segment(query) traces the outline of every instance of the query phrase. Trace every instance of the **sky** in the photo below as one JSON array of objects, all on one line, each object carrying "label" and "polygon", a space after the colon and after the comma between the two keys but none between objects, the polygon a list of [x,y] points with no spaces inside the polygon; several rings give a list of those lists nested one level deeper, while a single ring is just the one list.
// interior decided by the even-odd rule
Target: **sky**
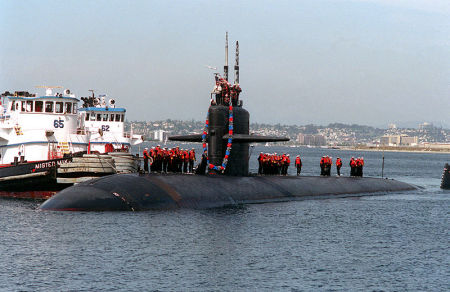
[{"label": "sky", "polygon": [[228,30],[230,42],[230,66],[234,65],[234,43],[238,39],[240,47],[240,82],[244,107],[250,112],[251,122],[278,124],[311,124],[324,125],[335,122],[386,127],[390,122],[410,127],[425,121],[450,128],[450,0],[389,0],[217,1],[208,0],[200,1],[48,1],[0,0],[0,91],[27,90],[44,94],[36,85],[61,86],[71,89],[78,97],[89,95],[89,88],[115,99],[117,104],[127,108],[128,120],[159,120],[163,119],[204,120],[214,82],[213,72],[207,65],[223,69],[225,34]]}]

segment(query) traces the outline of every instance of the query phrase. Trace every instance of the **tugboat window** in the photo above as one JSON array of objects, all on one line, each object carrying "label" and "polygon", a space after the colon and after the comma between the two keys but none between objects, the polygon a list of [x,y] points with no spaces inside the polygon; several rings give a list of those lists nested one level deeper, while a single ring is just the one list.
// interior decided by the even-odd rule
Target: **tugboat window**
[{"label": "tugboat window", "polygon": [[35,101],[35,112],[42,112],[43,110],[43,101]]},{"label": "tugboat window", "polygon": [[120,114],[116,114],[115,122],[116,120],[116,122],[120,122]]},{"label": "tugboat window", "polygon": [[53,102],[51,101],[46,101],[45,104],[45,112],[48,113],[52,113],[53,111]]},{"label": "tugboat window", "polygon": [[63,102],[56,102],[55,105],[55,113],[63,113]]},{"label": "tugboat window", "polygon": [[92,111],[90,120],[92,121],[96,121],[96,119],[95,112],[94,114]]},{"label": "tugboat window", "polygon": [[33,112],[33,101],[27,101],[26,104],[26,111],[29,112]]},{"label": "tugboat window", "polygon": [[91,114],[87,113],[86,114],[85,120],[88,121],[89,121],[90,115]]},{"label": "tugboat window", "polygon": [[110,121],[114,121],[114,114],[111,114],[110,117]]},{"label": "tugboat window", "polygon": [[76,114],[77,112],[77,104],[75,103],[73,103],[73,113]]},{"label": "tugboat window", "polygon": [[121,122],[124,122],[124,115],[121,115]]},{"label": "tugboat window", "polygon": [[108,114],[103,114],[103,121],[108,121]]},{"label": "tugboat window", "polygon": [[25,112],[25,101],[22,101],[21,104],[21,111],[24,112]]},{"label": "tugboat window", "polygon": [[97,114],[97,121],[101,121],[101,114]]},{"label": "tugboat window", "polygon": [[65,113],[69,113],[68,114],[72,113],[72,103],[70,102],[66,102],[65,105]]},{"label": "tugboat window", "polygon": [[15,102],[12,102],[11,105],[11,111],[15,111]]}]

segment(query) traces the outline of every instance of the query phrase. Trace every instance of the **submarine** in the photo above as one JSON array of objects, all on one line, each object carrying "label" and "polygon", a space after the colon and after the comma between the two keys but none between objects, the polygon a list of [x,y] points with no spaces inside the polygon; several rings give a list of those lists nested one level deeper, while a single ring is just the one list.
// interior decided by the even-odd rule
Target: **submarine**
[{"label": "submarine", "polygon": [[117,174],[103,177],[80,183],[65,189],[43,203],[39,208],[43,210],[68,211],[137,211],[188,208],[201,209],[226,207],[262,203],[372,195],[417,189],[412,185],[392,179],[363,177],[297,176],[257,175],[249,173],[249,143],[289,141],[286,137],[263,136],[250,134],[249,124],[250,118],[249,112],[243,108],[243,102],[238,98],[241,91],[239,84],[239,43],[236,42],[235,76],[234,85],[228,84],[228,34],[226,37],[224,75],[215,74],[215,85],[213,89],[204,129],[202,134],[171,136],[167,139],[173,141],[196,142],[202,143],[203,149],[202,162],[197,166],[196,174],[161,174],[157,173],[143,174]]}]

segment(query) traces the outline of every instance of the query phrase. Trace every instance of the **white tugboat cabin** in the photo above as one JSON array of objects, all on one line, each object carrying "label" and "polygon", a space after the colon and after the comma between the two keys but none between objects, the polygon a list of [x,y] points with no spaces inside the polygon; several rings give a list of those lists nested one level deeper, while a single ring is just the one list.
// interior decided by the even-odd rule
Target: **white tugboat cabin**
[{"label": "white tugboat cabin", "polygon": [[12,93],[6,92],[1,96],[0,115],[0,166],[10,165],[15,162],[34,161],[41,161],[60,158],[67,154],[86,151],[89,143],[89,137],[83,130],[78,128],[78,99],[67,89],[62,93],[53,93],[51,88],[47,88],[45,96],[38,96],[25,91]]},{"label": "white tugboat cabin", "polygon": [[80,126],[85,129],[90,136],[89,152],[107,153],[117,151],[129,152],[130,145],[131,146],[139,144],[143,142],[143,137],[140,135],[135,135],[131,132],[125,132],[124,125],[126,109],[124,108],[119,108],[115,106],[115,100],[111,99],[106,103],[106,96],[101,96],[97,99],[93,93],[91,97],[81,98],[84,102],[83,107],[79,109],[80,117]]}]

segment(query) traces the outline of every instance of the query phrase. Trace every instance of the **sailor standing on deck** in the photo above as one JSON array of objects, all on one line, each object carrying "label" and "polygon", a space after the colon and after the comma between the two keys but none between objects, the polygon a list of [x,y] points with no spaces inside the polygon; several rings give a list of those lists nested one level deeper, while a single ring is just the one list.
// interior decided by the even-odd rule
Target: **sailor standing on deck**
[{"label": "sailor standing on deck", "polygon": [[349,164],[351,170],[350,171],[350,176],[356,176],[356,171],[355,173],[356,165],[356,161],[354,157],[351,157]]},{"label": "sailor standing on deck", "polygon": [[189,156],[189,153],[187,149],[185,149],[182,154],[183,160],[183,173],[188,173]]},{"label": "sailor standing on deck", "polygon": [[193,173],[193,169],[195,160],[196,160],[195,154],[195,150],[193,147],[189,152],[189,173]]},{"label": "sailor standing on deck", "polygon": [[297,171],[297,176],[299,176],[301,172],[302,163],[301,159],[299,155],[296,156],[295,164]]},{"label": "sailor standing on deck", "polygon": [[149,172],[149,166],[148,168],[149,159],[148,148],[144,148],[143,152],[144,164],[144,172],[147,173]]},{"label": "sailor standing on deck", "polygon": [[326,175],[329,176],[331,175],[332,158],[332,157],[327,156],[327,171]]},{"label": "sailor standing on deck", "polygon": [[285,170],[284,175],[287,175],[288,173],[288,169],[290,165],[291,161],[290,158],[290,154],[287,154],[286,157],[285,166]]},{"label": "sailor standing on deck", "polygon": [[337,156],[336,163],[337,175],[340,176],[340,170],[342,166],[342,160],[338,157]]},{"label": "sailor standing on deck", "polygon": [[162,161],[162,172],[167,173],[168,171],[168,165],[170,157],[169,156],[169,152],[167,147],[165,147],[162,151],[162,156],[163,154]]},{"label": "sailor standing on deck", "polygon": [[358,157],[356,160],[356,172],[355,170],[356,174],[354,175],[361,177],[363,176],[363,168],[364,162],[363,157]]},{"label": "sailor standing on deck", "polygon": [[325,156],[322,156],[321,160],[320,161],[320,165],[321,171],[320,175],[323,176],[321,175],[325,175],[325,170],[324,172],[325,164]]},{"label": "sailor standing on deck", "polygon": [[263,152],[260,152],[260,153],[257,159],[258,161],[259,166],[258,167],[258,174],[261,175],[263,171]]},{"label": "sailor standing on deck", "polygon": [[207,151],[205,150],[202,155],[201,160],[201,161],[197,167],[195,174],[205,175],[205,173],[207,165]]}]

